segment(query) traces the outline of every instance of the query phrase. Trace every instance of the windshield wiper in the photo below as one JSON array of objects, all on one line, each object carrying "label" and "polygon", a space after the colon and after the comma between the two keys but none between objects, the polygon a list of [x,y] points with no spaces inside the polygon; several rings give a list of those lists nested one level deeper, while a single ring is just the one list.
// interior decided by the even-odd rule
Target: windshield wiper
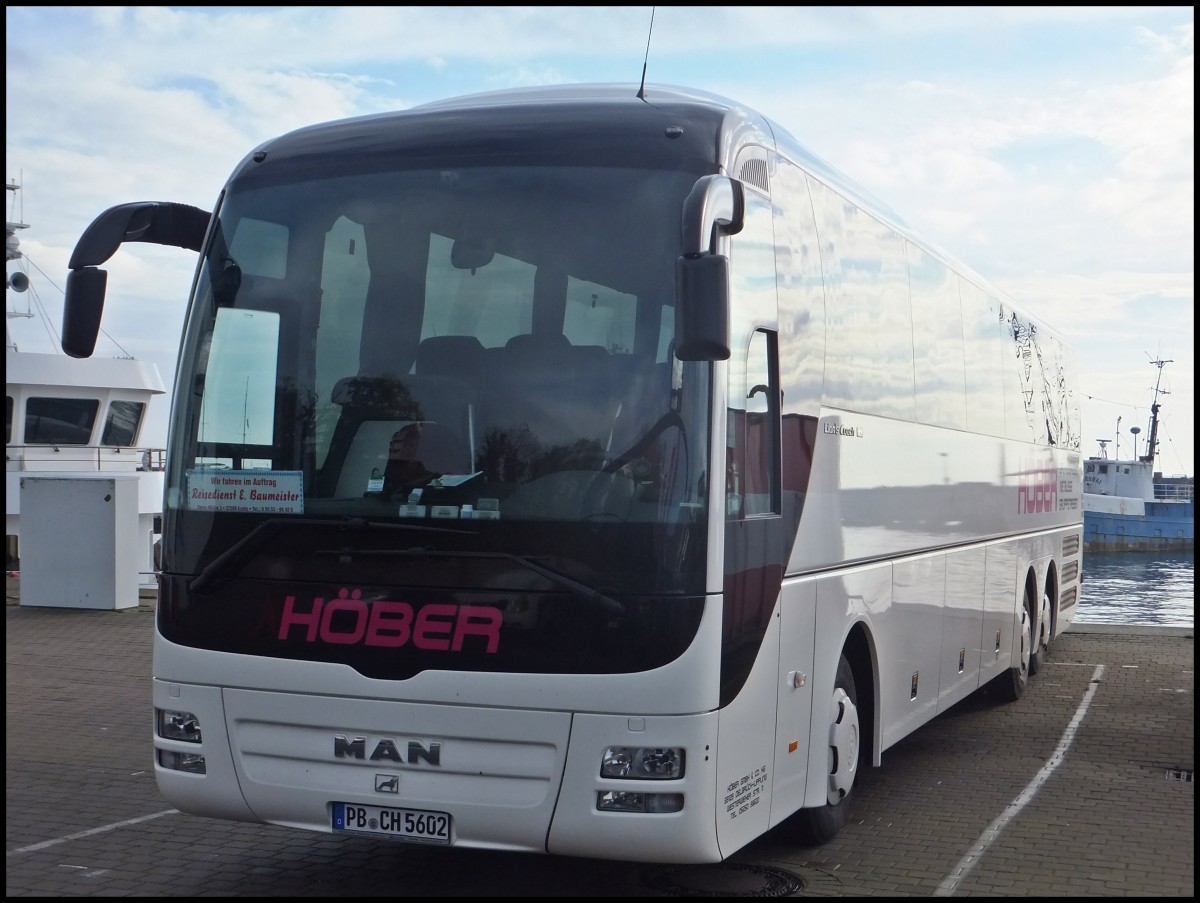
[{"label": "windshield wiper", "polygon": [[597,603],[610,614],[619,615],[623,614],[625,610],[624,604],[592,587],[566,575],[537,563],[530,558],[513,554],[503,554],[502,557],[519,562],[539,574],[563,586],[584,597],[586,601]]},{"label": "windshield wiper", "polygon": [[202,592],[211,582],[226,576],[235,568],[251,558],[271,538],[283,528],[304,527],[319,527],[389,529],[423,532],[462,533],[466,531],[420,525],[397,524],[369,521],[360,518],[344,519],[321,519],[271,518],[260,523],[247,534],[210,562],[188,585],[189,592]]}]

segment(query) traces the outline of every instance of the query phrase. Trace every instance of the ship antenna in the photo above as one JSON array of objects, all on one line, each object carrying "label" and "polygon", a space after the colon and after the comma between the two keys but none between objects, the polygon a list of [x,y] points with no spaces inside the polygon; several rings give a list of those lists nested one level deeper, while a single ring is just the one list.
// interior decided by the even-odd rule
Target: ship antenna
[{"label": "ship antenna", "polygon": [[651,35],[652,35],[655,7],[652,7],[651,16],[650,27],[648,35],[641,82],[637,96],[641,100],[645,101],[645,96],[646,78]]},{"label": "ship antenna", "polygon": [[1158,400],[1160,395],[1170,394],[1167,390],[1160,389],[1161,383],[1162,369],[1168,362],[1172,364],[1173,360],[1157,359],[1149,362],[1158,368],[1158,373],[1151,410],[1151,418],[1147,449],[1147,453],[1141,459],[1153,463],[1156,452],[1157,444],[1158,415],[1160,408]]}]

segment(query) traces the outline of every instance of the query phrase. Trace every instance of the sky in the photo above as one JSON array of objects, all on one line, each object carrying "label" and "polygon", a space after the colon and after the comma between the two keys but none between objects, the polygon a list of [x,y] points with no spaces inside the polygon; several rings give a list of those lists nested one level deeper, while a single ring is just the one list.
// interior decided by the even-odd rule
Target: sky
[{"label": "sky", "polygon": [[[47,318],[9,318],[8,329],[21,351],[57,352],[67,261],[82,230],[108,206],[139,200],[174,200],[209,210],[232,169],[259,143],[301,126],[493,89],[561,83],[640,82],[697,88],[742,101],[787,128],[809,151],[835,166],[1065,339],[1076,354],[1084,455],[1099,453],[1098,439],[1118,440],[1122,458],[1132,454],[1136,425],[1143,453],[1156,381],[1161,380],[1158,471],[1194,475],[1194,7],[453,7],[7,7],[6,12],[6,181],[22,187],[9,195],[8,217],[30,225],[18,234],[32,288],[22,295],[6,292],[9,312],[47,311]],[[170,387],[195,254],[135,242],[108,261],[109,287],[97,356],[132,356],[155,364]],[[153,405],[143,443],[165,443],[168,404]]]}]

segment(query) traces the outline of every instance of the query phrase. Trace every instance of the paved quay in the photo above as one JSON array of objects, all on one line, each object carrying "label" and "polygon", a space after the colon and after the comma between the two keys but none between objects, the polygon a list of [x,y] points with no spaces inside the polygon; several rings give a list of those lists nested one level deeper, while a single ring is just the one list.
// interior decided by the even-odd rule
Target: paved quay
[{"label": "paved quay", "polygon": [[6,896],[20,896],[573,896],[1161,896],[1194,896],[1194,635],[1191,629],[1079,626],[1056,640],[1047,663],[1022,699],[1009,705],[976,693],[885,752],[882,767],[860,775],[849,826],[822,848],[800,845],[784,824],[719,865],[679,867],[416,846],[198,818],[177,812],[159,797],[152,774],[150,677],[154,600],[120,612],[22,607],[10,579],[6,612]]}]

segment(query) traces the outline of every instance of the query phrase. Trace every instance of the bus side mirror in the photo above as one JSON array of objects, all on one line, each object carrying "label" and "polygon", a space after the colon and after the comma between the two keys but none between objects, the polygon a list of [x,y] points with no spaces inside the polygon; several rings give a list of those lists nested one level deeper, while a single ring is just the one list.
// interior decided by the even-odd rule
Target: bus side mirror
[{"label": "bus side mirror", "polygon": [[745,215],[744,188],[739,181],[720,175],[708,175],[698,180],[684,203],[682,221],[683,255],[677,260],[675,310],[675,355],[679,360],[711,361],[728,359],[731,355],[729,325],[729,264],[726,238],[743,230]]},{"label": "bus side mirror", "polygon": [[675,356],[681,361],[704,361],[727,360],[731,355],[729,329],[729,259],[723,255],[707,254],[698,258],[681,257],[677,259],[676,274],[675,336]]},{"label": "bus side mirror", "polygon": [[67,278],[63,316],[61,346],[66,354],[74,358],[87,358],[91,356],[96,345],[106,292],[107,272],[95,267],[85,267],[69,271]]}]

